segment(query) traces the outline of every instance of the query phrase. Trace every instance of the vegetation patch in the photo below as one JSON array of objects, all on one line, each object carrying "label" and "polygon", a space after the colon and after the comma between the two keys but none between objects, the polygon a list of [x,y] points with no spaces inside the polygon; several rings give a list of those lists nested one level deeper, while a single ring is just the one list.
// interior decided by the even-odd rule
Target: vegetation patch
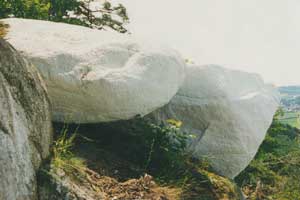
[{"label": "vegetation patch", "polygon": [[44,20],[80,25],[92,28],[100,29],[109,28],[121,33],[127,32],[125,25],[129,20],[127,12],[125,7],[121,4],[114,5],[107,1],[103,1],[103,5],[99,2],[98,8],[94,8],[90,5],[94,2],[90,0],[79,1],[77,0],[19,0],[9,1],[3,0],[5,1],[0,1],[0,18],[5,18],[12,17],[33,19]]},{"label": "vegetation patch", "polygon": [[57,139],[54,143],[53,148],[53,156],[50,164],[52,172],[56,174],[64,173],[68,174],[71,178],[76,179],[80,181],[82,179],[87,178],[88,174],[87,172],[88,170],[84,159],[78,157],[73,154],[72,149],[74,146],[74,141],[77,135],[76,131],[71,135],[68,134],[68,129],[64,128],[61,133]]},{"label": "vegetation patch", "polygon": [[211,185],[210,186],[214,192],[216,200],[217,199],[240,199],[241,197],[240,192],[239,194],[239,189],[233,182],[228,179],[224,177],[222,177],[211,172],[203,170],[201,170],[201,173],[205,175],[209,181],[207,182]]},{"label": "vegetation patch", "polygon": [[285,124],[287,124],[291,126],[299,129],[300,127],[300,113],[296,111],[292,112],[292,111],[290,112],[284,112],[284,113],[279,119],[280,123]]},{"label": "vegetation patch", "polygon": [[[133,120],[103,124],[85,125],[71,125],[67,128],[62,124],[56,124],[54,129],[61,130],[54,144],[51,164],[45,165],[42,175],[46,181],[39,181],[41,185],[39,190],[42,196],[54,198],[64,196],[75,196],[84,199],[159,199],[173,200],[180,199],[197,199],[206,200],[225,199],[236,200],[240,199],[240,191],[232,181],[213,173],[208,162],[204,160],[201,161],[186,155],[187,141],[191,136],[180,131],[181,122],[170,120],[164,125],[155,125],[144,119],[137,118]],[[55,183],[49,186],[48,182]]]},{"label": "vegetation patch", "polygon": [[245,170],[236,178],[236,182],[242,187],[244,193],[247,195],[248,199],[261,199],[265,200],[272,199],[280,199],[284,200],[295,199],[300,199],[300,186],[299,184],[300,180],[299,176],[300,172],[300,130],[287,124],[282,124],[280,120],[279,120],[281,116],[276,115],[264,141],[259,150],[255,158]]},{"label": "vegetation patch", "polygon": [[[160,186],[155,183],[154,179],[149,175],[145,173],[139,178],[132,178],[128,179],[123,177],[126,181],[121,181],[112,176],[108,176],[103,173],[103,170],[110,170],[111,166],[104,166],[92,160],[88,160],[88,163],[94,165],[94,168],[100,167],[100,171],[90,169],[87,165],[87,161],[81,157],[79,152],[76,153],[76,148],[81,147],[81,143],[86,143],[90,146],[93,146],[85,153],[92,154],[97,152],[97,145],[94,144],[93,141],[84,137],[78,137],[77,132],[71,134],[65,126],[53,145],[53,154],[50,163],[46,165],[41,171],[39,177],[41,185],[39,189],[42,200],[70,197],[73,199],[79,198],[84,199],[138,199],[172,199],[177,200],[181,190],[179,188]],[[106,153],[105,160],[107,160],[114,165],[114,163],[124,163],[115,156],[112,156],[108,153]],[[113,173],[118,174],[115,170]]]}]

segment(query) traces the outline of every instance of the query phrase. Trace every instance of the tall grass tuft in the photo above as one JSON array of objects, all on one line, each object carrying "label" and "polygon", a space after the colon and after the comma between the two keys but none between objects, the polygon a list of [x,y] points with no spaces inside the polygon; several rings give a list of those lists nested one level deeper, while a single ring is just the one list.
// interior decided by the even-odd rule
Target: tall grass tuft
[{"label": "tall grass tuft", "polygon": [[53,157],[51,163],[51,167],[55,170],[62,170],[66,173],[70,175],[73,174],[81,175],[85,174],[86,166],[85,160],[81,158],[77,157],[72,153],[72,149],[74,145],[76,137],[77,137],[77,130],[71,135],[68,134],[68,128],[64,127],[60,135],[54,143],[53,148]]}]

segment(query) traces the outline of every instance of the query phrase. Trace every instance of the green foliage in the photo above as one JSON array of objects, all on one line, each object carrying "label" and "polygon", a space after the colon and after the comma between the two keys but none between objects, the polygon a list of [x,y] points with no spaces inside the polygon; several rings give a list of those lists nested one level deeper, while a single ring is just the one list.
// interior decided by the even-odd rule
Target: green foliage
[{"label": "green foliage", "polygon": [[144,146],[145,150],[149,152],[147,157],[148,157],[145,165],[145,169],[153,170],[160,169],[167,166],[172,167],[179,164],[178,162],[183,155],[186,147],[186,135],[182,134],[179,130],[179,128],[173,125],[168,124],[167,126],[162,126],[164,125],[159,126],[152,124],[148,125],[147,123],[148,129],[148,133],[145,137],[145,141]]},{"label": "green foliage", "polygon": [[0,10],[2,11],[0,15],[0,18],[4,18],[13,15],[11,16],[22,18],[46,19],[47,19],[48,13],[47,13],[50,7],[50,3],[48,1],[44,0],[4,0],[0,5]]},{"label": "green foliage", "polygon": [[0,1],[0,18],[2,18],[7,17],[9,12],[10,12],[10,2],[9,4],[8,0],[4,0]]},{"label": "green foliage", "polygon": [[73,24],[80,25],[92,28],[101,29],[105,27],[109,27],[114,30],[123,33],[128,32],[124,25],[129,21],[126,9],[122,4],[113,5],[107,1],[104,2],[100,8],[96,10],[90,7],[90,3],[94,0],[4,0],[0,2],[0,18],[6,18],[12,16],[21,18],[25,18],[47,20],[59,22],[63,22]]},{"label": "green foliage", "polygon": [[51,162],[51,166],[53,170],[57,171],[58,170],[62,170],[67,173],[71,174],[75,172],[78,174],[78,172],[82,174],[86,167],[85,162],[84,160],[75,156],[72,152],[72,150],[76,136],[76,132],[74,133],[70,136],[68,134],[68,129],[69,128],[65,127],[54,143],[53,148],[53,154]]},{"label": "green foliage", "polygon": [[299,176],[300,170],[300,143],[299,139],[300,133],[298,129],[282,123],[278,120],[278,113],[274,118],[274,119],[265,139],[260,148],[254,160],[250,164],[235,180],[243,189],[246,194],[249,195],[250,199],[300,199],[300,180]]},{"label": "green foliage", "polygon": [[86,26],[92,28],[102,29],[105,27],[109,27],[119,32],[123,33],[127,32],[126,28],[124,27],[124,23],[128,22],[129,19],[127,13],[126,8],[121,4],[114,6],[109,2],[105,1],[102,5],[102,7],[97,10],[90,8],[90,3],[94,2],[91,0],[77,1],[79,0],[68,0],[70,1],[62,0],[51,0],[50,5],[51,5],[49,10],[50,16],[49,15],[50,20],[55,21],[60,21],[80,25]]},{"label": "green foliage", "polygon": [[182,166],[184,162],[184,158],[186,157],[185,152],[187,145],[188,135],[180,131],[181,122],[174,120],[169,120],[166,124],[156,125],[151,123],[146,120],[139,118],[132,123],[128,133],[131,137],[129,138],[134,141],[132,141],[132,146],[127,154],[132,156],[132,161],[136,163],[143,168],[149,173],[158,176],[165,176],[169,174]]},{"label": "green foliage", "polygon": [[284,116],[284,111],[282,107],[280,107],[276,112],[274,116],[274,120],[278,120],[282,117]]},{"label": "green foliage", "polygon": [[300,127],[300,116],[298,111],[293,111],[289,112],[284,112],[284,114],[277,119],[283,124],[287,124],[294,127],[299,129]]}]

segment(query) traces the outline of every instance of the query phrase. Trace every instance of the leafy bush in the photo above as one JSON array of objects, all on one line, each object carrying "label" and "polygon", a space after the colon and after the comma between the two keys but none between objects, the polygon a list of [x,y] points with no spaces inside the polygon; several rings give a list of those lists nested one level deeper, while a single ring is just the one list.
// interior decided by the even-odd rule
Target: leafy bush
[{"label": "leafy bush", "polygon": [[185,151],[186,151],[188,135],[181,132],[180,130],[181,122],[173,120],[169,120],[167,125],[159,125],[159,126],[152,124],[145,123],[144,126],[145,140],[141,144],[145,150],[147,158],[145,165],[145,169],[155,173],[165,174],[174,168],[181,166],[186,155]]},{"label": "leafy bush", "polygon": [[166,124],[155,125],[147,120],[141,118],[137,118],[130,123],[122,127],[123,131],[120,132],[127,132],[126,139],[121,142],[128,144],[127,145],[126,151],[122,150],[124,156],[130,156],[131,161],[137,164],[146,171],[151,174],[155,174],[156,176],[160,176],[165,175],[170,173],[174,170],[179,168],[183,165],[186,154],[187,142],[189,135],[180,131],[181,122],[174,120],[168,120]]},{"label": "leafy bush", "polygon": [[50,7],[50,1],[42,0],[5,0],[0,3],[0,18],[5,18],[11,16],[23,18],[45,19],[49,18],[47,13]]},{"label": "leafy bush", "polygon": [[90,3],[94,0],[2,0],[0,3],[0,18],[6,18],[12,16],[19,18],[27,18],[34,19],[47,20],[59,22],[63,22],[73,24],[80,25],[92,28],[101,29],[108,27],[121,33],[128,32],[124,25],[128,22],[129,18],[128,17],[126,8],[121,4],[116,5],[114,6],[106,0],[102,5],[102,7],[96,10],[90,7]]}]

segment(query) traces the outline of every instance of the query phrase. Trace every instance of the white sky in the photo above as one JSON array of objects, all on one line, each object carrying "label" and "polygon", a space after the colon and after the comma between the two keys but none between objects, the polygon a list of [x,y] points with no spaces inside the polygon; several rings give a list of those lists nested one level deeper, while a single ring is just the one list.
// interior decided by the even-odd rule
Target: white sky
[{"label": "white sky", "polygon": [[219,64],[231,68],[258,73],[262,75],[266,81],[274,83],[277,85],[300,84],[300,0],[183,0],[118,0],[127,6],[131,21],[130,25],[130,31],[135,35],[152,40],[162,41],[174,47],[182,53],[184,57],[193,60],[199,64]]}]

